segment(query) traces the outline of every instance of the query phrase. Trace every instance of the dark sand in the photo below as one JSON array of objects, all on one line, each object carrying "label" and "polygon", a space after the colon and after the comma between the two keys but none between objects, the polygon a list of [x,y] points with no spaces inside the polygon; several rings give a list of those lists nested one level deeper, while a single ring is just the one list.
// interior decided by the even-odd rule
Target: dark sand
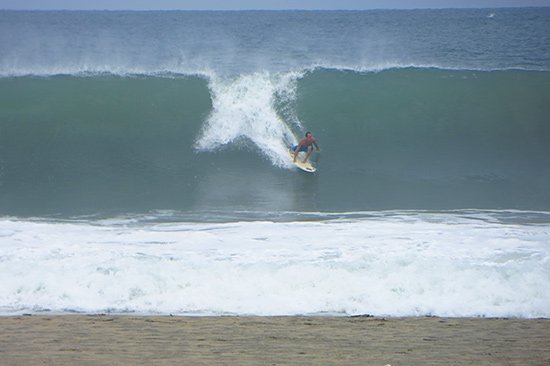
[{"label": "dark sand", "polygon": [[321,365],[462,365],[550,365],[550,319],[513,319],[427,318],[313,317],[194,317],[148,316],[63,315],[59,316],[30,316],[0,317],[0,365],[171,365],[218,364],[241,365],[283,365],[292,364]]}]

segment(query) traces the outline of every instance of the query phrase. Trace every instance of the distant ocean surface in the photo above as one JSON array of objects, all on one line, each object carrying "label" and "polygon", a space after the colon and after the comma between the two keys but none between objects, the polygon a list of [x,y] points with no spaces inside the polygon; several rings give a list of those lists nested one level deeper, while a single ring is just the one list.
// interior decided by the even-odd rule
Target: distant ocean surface
[{"label": "distant ocean surface", "polygon": [[[330,314],[550,317],[550,8],[472,9],[468,10],[160,12],[106,11],[0,11],[0,314],[92,312],[210,315],[269,315]],[[296,170],[288,160],[286,149],[312,130],[322,151],[312,155],[319,172],[312,175]]]}]

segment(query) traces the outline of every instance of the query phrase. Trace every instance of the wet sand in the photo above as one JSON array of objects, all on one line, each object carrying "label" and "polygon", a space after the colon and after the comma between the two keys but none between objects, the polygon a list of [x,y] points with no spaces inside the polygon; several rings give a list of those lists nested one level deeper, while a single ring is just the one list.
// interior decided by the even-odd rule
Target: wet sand
[{"label": "wet sand", "polygon": [[261,365],[393,365],[550,365],[550,319],[523,319],[439,318],[305,317],[205,317],[74,315],[46,316],[29,316],[0,317],[0,365],[192,365],[196,364]]}]

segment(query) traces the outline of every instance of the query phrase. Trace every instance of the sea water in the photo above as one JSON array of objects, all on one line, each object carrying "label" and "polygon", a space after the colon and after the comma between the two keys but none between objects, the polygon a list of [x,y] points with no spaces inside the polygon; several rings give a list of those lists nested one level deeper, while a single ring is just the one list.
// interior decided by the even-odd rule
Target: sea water
[{"label": "sea water", "polygon": [[[98,12],[0,12],[0,313],[101,312],[160,314],[256,314],[260,315],[339,314],[550,317],[550,188],[550,11],[546,8],[510,9],[380,11]],[[312,131],[323,151],[312,156],[319,171],[314,175],[296,171],[287,159],[286,147],[297,142],[308,129]]]}]

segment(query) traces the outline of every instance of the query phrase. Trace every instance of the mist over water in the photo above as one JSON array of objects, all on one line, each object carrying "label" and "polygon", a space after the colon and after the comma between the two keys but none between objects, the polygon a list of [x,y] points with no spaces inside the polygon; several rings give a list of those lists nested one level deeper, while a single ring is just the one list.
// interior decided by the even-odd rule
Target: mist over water
[{"label": "mist over water", "polygon": [[[0,12],[0,264],[4,269],[0,292],[0,313],[87,312],[290,315],[295,314],[342,314],[549,317],[550,168],[550,59],[549,8],[525,9],[324,12]],[[288,160],[286,149],[297,142],[307,130],[313,131],[322,151],[311,156],[318,169],[316,175],[299,172]]]},{"label": "mist over water", "polygon": [[[548,70],[550,59],[548,25],[548,8],[484,10],[348,11],[214,12],[173,11],[167,12],[131,12],[117,11],[32,12],[0,11],[0,75],[45,75],[87,73],[142,74],[196,74],[237,75],[258,72],[290,72],[319,67],[367,71],[409,66],[486,70],[515,68],[534,70]],[[486,16],[494,12],[492,19]]]}]

